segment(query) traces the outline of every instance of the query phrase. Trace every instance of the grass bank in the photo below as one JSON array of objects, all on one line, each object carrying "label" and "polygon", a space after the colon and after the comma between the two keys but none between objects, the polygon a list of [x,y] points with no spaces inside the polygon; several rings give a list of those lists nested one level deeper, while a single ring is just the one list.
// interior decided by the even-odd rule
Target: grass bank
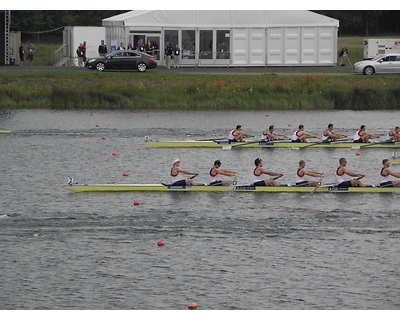
[{"label": "grass bank", "polygon": [[103,73],[93,72],[34,72],[2,72],[0,79],[0,109],[37,108],[66,109],[150,109],[211,110],[229,109],[246,110],[325,110],[334,109],[369,110],[400,109],[400,76],[320,76],[311,74],[304,76],[277,76],[264,74],[256,75],[241,75],[160,73],[116,72]]}]

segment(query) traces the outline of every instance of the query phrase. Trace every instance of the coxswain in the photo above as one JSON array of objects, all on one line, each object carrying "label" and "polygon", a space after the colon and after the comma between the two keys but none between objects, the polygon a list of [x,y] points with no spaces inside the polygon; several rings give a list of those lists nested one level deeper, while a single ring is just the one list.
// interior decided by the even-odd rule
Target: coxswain
[{"label": "coxswain", "polygon": [[400,140],[400,127],[398,126],[395,127],[395,128],[388,133],[386,138],[386,142],[399,142]]},{"label": "coxswain", "polygon": [[279,137],[283,137],[288,138],[288,136],[281,134],[276,133],[274,130],[275,130],[274,125],[270,125],[268,130],[263,131],[261,137],[261,141],[266,141],[279,139]]},{"label": "coxswain", "polygon": [[237,125],[236,128],[236,129],[231,130],[228,136],[228,141],[231,142],[243,142],[243,137],[254,137],[254,135],[247,134],[241,131],[241,125]]},{"label": "coxswain", "polygon": [[379,183],[381,187],[396,187],[400,186],[400,181],[395,181],[389,180],[390,176],[390,175],[397,178],[400,178],[400,173],[391,171],[389,168],[390,164],[390,160],[385,158],[382,162],[383,166],[380,172],[379,177]]},{"label": "coxswain", "polygon": [[345,138],[348,136],[340,134],[334,132],[333,128],[334,130],[333,124],[329,124],[328,127],[328,129],[324,131],[322,138],[322,142],[331,142],[335,141],[340,138]]},{"label": "coxswain", "polygon": [[209,174],[209,185],[212,186],[227,186],[232,185],[232,182],[223,180],[219,180],[218,177],[219,174],[227,176],[237,176],[238,174],[237,172],[221,169],[221,161],[217,159],[214,163],[214,166],[210,169]]},{"label": "coxswain", "polygon": [[179,174],[182,173],[187,175],[191,175],[196,177],[199,174],[195,172],[191,172],[184,169],[180,168],[180,161],[179,159],[175,159],[174,161],[173,159],[173,165],[170,172],[171,181],[171,185],[174,186],[183,186],[190,185],[195,186],[196,184],[193,179],[180,179]]},{"label": "coxswain", "polygon": [[262,179],[261,175],[264,174],[271,176],[281,177],[284,175],[283,174],[275,172],[269,171],[263,168],[263,163],[262,159],[258,158],[256,158],[254,162],[256,167],[253,171],[253,185],[256,186],[278,186],[278,185],[275,180],[266,180]]},{"label": "coxswain", "polygon": [[365,175],[351,172],[346,168],[347,162],[348,161],[344,158],[340,158],[339,163],[340,165],[337,169],[335,173],[335,180],[338,187],[348,188],[349,187],[364,187],[364,183],[363,185],[360,180],[345,180],[344,177],[345,174],[350,176],[353,177],[358,177],[356,178],[361,179],[366,176]]},{"label": "coxswain", "polygon": [[305,170],[306,163],[304,160],[300,160],[302,161],[299,161],[299,166],[296,173],[296,186],[306,186],[315,187],[319,184],[315,181],[307,180],[306,175],[314,177],[318,177],[322,178],[324,177],[324,173],[322,173],[306,169]]},{"label": "coxswain", "polygon": [[300,124],[302,125],[299,125],[298,130],[296,130],[293,134],[291,138],[292,142],[302,142],[306,143],[307,142],[307,138],[317,138],[316,136],[309,134],[304,131],[304,125]]},{"label": "coxswain", "polygon": [[354,143],[368,143],[370,142],[369,139],[374,138],[379,138],[379,136],[377,135],[370,134],[365,131],[366,130],[366,126],[365,125],[361,125],[360,129],[356,131],[353,140]]}]

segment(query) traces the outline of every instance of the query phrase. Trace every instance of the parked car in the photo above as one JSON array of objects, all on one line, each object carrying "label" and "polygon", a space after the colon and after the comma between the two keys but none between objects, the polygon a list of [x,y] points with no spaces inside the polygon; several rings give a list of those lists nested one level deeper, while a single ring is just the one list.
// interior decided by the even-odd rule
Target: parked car
[{"label": "parked car", "polygon": [[353,73],[358,74],[371,75],[375,73],[400,73],[400,54],[388,54],[386,55],[381,55],[376,57],[371,60],[367,60],[356,62],[353,66]]},{"label": "parked car", "polygon": [[140,52],[132,50],[118,50],[109,54],[104,57],[93,58],[86,61],[86,67],[90,69],[95,69],[99,71],[103,71],[107,69],[136,69],[140,72],[144,72],[150,68],[156,68],[157,64],[156,60],[153,56]]}]

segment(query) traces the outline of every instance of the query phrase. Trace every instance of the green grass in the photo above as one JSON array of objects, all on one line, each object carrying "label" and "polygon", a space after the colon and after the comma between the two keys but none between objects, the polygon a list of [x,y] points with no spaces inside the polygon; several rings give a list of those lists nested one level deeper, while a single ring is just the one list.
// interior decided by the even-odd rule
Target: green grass
[{"label": "green grass", "polygon": [[276,76],[267,74],[253,75],[227,74],[200,74],[117,72],[104,73],[94,72],[3,72],[0,81],[0,109],[29,108],[73,109],[134,109],[227,110],[310,110],[351,109],[355,110],[392,109],[400,109],[400,76],[375,76],[371,77],[348,75],[322,76],[311,74],[304,76]]}]

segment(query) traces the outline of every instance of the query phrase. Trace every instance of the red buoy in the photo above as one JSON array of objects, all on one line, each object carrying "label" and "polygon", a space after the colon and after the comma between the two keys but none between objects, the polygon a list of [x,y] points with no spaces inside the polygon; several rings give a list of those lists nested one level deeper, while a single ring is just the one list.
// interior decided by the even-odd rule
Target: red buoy
[{"label": "red buoy", "polygon": [[100,125],[98,124],[96,124],[96,127],[100,127]]},{"label": "red buoy", "polygon": [[264,116],[268,117],[271,115],[267,114]]},{"label": "red buoy", "polygon": [[113,152],[112,155],[115,156],[118,154],[115,152]]},{"label": "red buoy", "polygon": [[188,305],[188,309],[193,310],[197,309],[198,307],[196,303],[193,302]]},{"label": "red buoy", "polygon": [[361,155],[360,152],[358,152],[354,155],[359,156]]},{"label": "red buoy", "polygon": [[293,124],[288,124],[289,127],[293,126],[291,125]]},{"label": "red buoy", "polygon": [[140,202],[136,200],[136,201],[133,202],[134,205],[139,205],[140,203]]},{"label": "red buoy", "polygon": [[90,116],[94,116],[94,114],[90,114]]},{"label": "red buoy", "polygon": [[129,174],[125,172],[124,171],[123,176],[128,176]]},{"label": "red buoy", "polygon": [[163,243],[165,242],[161,240],[157,242],[157,245],[160,246],[164,246],[165,243]]},{"label": "red buoy", "polygon": [[106,140],[107,138],[103,136],[102,139],[102,140]]}]

